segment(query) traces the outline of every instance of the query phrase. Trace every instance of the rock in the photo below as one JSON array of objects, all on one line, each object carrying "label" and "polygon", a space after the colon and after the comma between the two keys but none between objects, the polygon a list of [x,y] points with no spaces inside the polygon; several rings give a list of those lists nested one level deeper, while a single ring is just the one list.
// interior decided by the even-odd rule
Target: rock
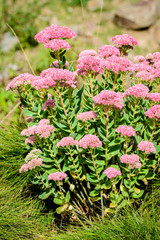
[{"label": "rock", "polygon": [[4,33],[4,34],[1,41],[1,46],[2,52],[7,52],[14,48],[18,42],[17,38],[13,36],[10,32],[8,32]]},{"label": "rock", "polygon": [[151,30],[152,30],[153,38],[155,42],[159,45],[160,45],[160,20],[158,20],[153,26]]},{"label": "rock", "polygon": [[117,25],[132,29],[144,29],[150,27],[156,20],[158,16],[158,4],[156,0],[143,0],[136,4],[132,5],[127,3],[120,7],[115,13],[114,20]]},{"label": "rock", "polygon": [[101,9],[103,1],[99,0],[90,0],[89,2],[88,0],[87,7],[90,11],[96,11],[100,9]]},{"label": "rock", "polygon": [[15,64],[8,64],[5,68],[3,72],[0,72],[0,84],[1,84],[5,86],[7,85],[10,78],[10,70],[15,71],[19,70],[18,69],[18,66]]}]

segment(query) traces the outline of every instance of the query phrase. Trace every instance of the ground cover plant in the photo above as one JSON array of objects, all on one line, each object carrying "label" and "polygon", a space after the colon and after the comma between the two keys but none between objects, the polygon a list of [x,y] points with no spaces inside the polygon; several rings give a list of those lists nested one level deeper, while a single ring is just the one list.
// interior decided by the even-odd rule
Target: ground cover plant
[{"label": "ground cover plant", "polygon": [[[28,151],[25,157],[25,162],[18,171],[22,174],[33,173],[29,176],[31,183],[36,185],[39,193],[39,198],[43,200],[50,199],[57,214],[61,214],[63,220],[67,218],[73,221],[79,216],[91,219],[100,215],[104,218],[109,213],[115,212],[124,207],[136,203],[144,197],[152,180],[158,178],[159,158],[160,147],[159,143],[160,95],[158,91],[160,72],[160,53],[149,54],[145,57],[137,55],[134,60],[139,63],[132,63],[127,57],[128,51],[139,43],[134,38],[126,34],[114,36],[111,40],[115,46],[107,45],[100,47],[98,52],[92,49],[81,52],[77,61],[78,63],[76,71],[67,61],[65,55],[71,46],[67,40],[74,37],[75,33],[67,27],[52,25],[37,34],[35,38],[39,43],[43,43],[45,48],[49,49],[54,61],[48,69],[43,70],[40,76],[24,73],[13,79],[7,86],[7,90],[11,89],[16,90],[21,102],[24,114],[26,114],[28,125],[21,133],[25,140]],[[79,90],[76,85],[80,76],[83,80],[83,85]],[[131,87],[125,88],[127,78],[131,79]]]}]

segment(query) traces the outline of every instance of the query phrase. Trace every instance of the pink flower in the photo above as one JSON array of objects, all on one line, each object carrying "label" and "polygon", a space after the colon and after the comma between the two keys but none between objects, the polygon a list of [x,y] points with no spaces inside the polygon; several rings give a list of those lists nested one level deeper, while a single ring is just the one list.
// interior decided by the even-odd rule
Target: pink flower
[{"label": "pink flower", "polygon": [[63,147],[67,147],[71,145],[72,146],[78,144],[78,142],[76,139],[75,141],[73,137],[65,137],[63,138],[62,138],[60,142],[57,143],[57,147],[61,147],[59,146]]},{"label": "pink flower", "polygon": [[[129,154],[125,154],[121,156],[120,161],[123,163],[129,164],[131,169],[134,169],[132,168],[136,167],[136,164],[140,163],[139,162],[139,156],[137,154],[127,155]],[[138,166],[141,166],[139,165],[137,165],[137,167],[138,169]]]},{"label": "pink flower", "polygon": [[149,109],[149,110],[145,112],[145,115],[150,118],[154,118],[155,120],[159,120],[160,118],[160,105],[155,105],[150,108]]},{"label": "pink flower", "polygon": [[128,59],[124,57],[113,56],[106,58],[106,60],[102,62],[104,63],[102,64],[103,66],[106,70],[110,70],[117,74],[120,72],[124,72],[128,71],[128,68],[133,66],[133,63]]},{"label": "pink flower", "polygon": [[121,47],[125,45],[125,46],[129,46],[128,45],[132,47],[134,45],[138,45],[138,41],[134,38],[131,36],[127,34],[122,34],[124,35],[117,35],[112,38],[111,39],[111,40],[114,44],[119,46]]},{"label": "pink flower", "polygon": [[102,146],[102,143],[96,135],[87,134],[89,135],[85,135],[81,140],[80,138],[79,145],[79,146],[86,149],[86,148],[91,147],[93,150],[93,148]]},{"label": "pink flower", "polygon": [[123,101],[123,94],[119,92],[116,92],[108,90],[102,90],[99,94],[94,97],[93,96],[93,100],[95,103],[100,105],[101,104],[105,106],[109,106],[114,107],[120,109],[124,106]]},{"label": "pink flower", "polygon": [[104,171],[104,175],[105,173],[106,175],[109,179],[114,178],[118,176],[121,176],[121,171],[120,171],[115,168],[109,167]]},{"label": "pink flower", "polygon": [[117,127],[115,131],[118,133],[121,133],[122,136],[129,136],[127,137],[135,136],[135,132],[133,127],[131,126],[122,125],[118,127],[118,129]]},{"label": "pink flower", "polygon": [[156,153],[156,150],[153,143],[148,141],[143,141],[138,144],[138,148],[140,151],[144,151],[146,154],[155,153]]},{"label": "pink flower", "polygon": [[58,181],[62,181],[64,179],[68,177],[66,173],[62,172],[55,172],[57,173],[53,173],[49,174],[48,179],[51,180]]},{"label": "pink flower", "polygon": [[156,93],[158,92],[154,93],[148,93],[146,97],[146,99],[150,99],[151,101],[160,103],[160,93]]},{"label": "pink flower", "polygon": [[156,75],[152,74],[146,70],[142,70],[144,71],[140,71],[134,76],[137,77],[142,81],[150,81],[153,80],[151,81],[155,80],[155,76]]},{"label": "pink flower", "polygon": [[79,55],[79,59],[80,58],[83,56],[89,56],[87,55],[92,56],[97,56],[98,55],[96,51],[92,49],[90,49],[82,51]]},{"label": "pink flower", "polygon": [[[55,65],[56,68],[60,68],[59,64],[57,63],[60,61],[57,60],[53,62],[50,66],[50,68],[53,68]],[[69,66],[69,62],[67,60],[65,63],[65,68],[68,68]]]},{"label": "pink flower", "polygon": [[26,120],[28,123],[31,122],[35,121],[34,120],[34,117],[27,117]]},{"label": "pink flower", "polygon": [[20,170],[19,168],[19,173],[23,172],[22,171],[26,172],[26,171],[34,169],[38,166],[42,166],[43,161],[42,158],[37,158],[33,159],[30,161],[21,166]]},{"label": "pink flower", "polygon": [[113,56],[111,55],[120,56],[120,52],[119,49],[113,46],[109,45],[105,45],[101,47],[100,47],[98,52],[99,54],[99,56],[104,57],[102,58]]},{"label": "pink flower", "polygon": [[67,41],[59,39],[53,39],[46,43],[44,43],[44,47],[46,48],[50,48],[54,51],[58,51],[62,49],[64,49],[68,51],[71,47],[71,46]]},{"label": "pink flower", "polygon": [[89,111],[87,112],[79,113],[77,116],[78,120],[82,120],[83,122],[88,120],[95,119],[96,121],[97,117],[97,114],[93,111]]},{"label": "pink flower", "polygon": [[[48,119],[43,119],[41,120],[40,121],[38,125],[34,125],[30,127],[27,128],[29,129],[24,129],[21,133],[22,136],[28,136],[37,135],[41,138],[48,138],[53,131],[54,133],[54,127],[51,125],[48,124],[50,123]],[[27,139],[29,140],[25,140],[28,142],[30,141],[30,138]],[[31,140],[33,140],[32,138]]]},{"label": "pink flower", "polygon": [[56,106],[55,101],[56,100],[50,99],[46,100],[46,101],[42,106],[42,110],[45,111],[48,109],[46,108],[54,108]]},{"label": "pink flower", "polygon": [[75,74],[72,72],[66,69],[50,68],[45,70],[39,75],[42,77],[51,79],[51,85],[49,86],[54,87],[56,87],[58,83],[59,84],[61,85],[59,86],[69,86],[73,88],[75,88],[77,84],[77,82],[75,78]]},{"label": "pink flower", "polygon": [[39,79],[39,77],[37,76],[31,75],[33,74],[23,73],[25,74],[20,74],[19,76],[14,78],[8,85],[6,88],[6,90],[9,90],[10,88],[13,89],[23,86],[28,85],[26,84],[30,84],[34,81]]},{"label": "pink flower", "polygon": [[134,61],[141,62],[145,61],[145,60],[144,56],[140,55],[138,55],[134,57]]},{"label": "pink flower", "polygon": [[149,88],[142,84],[138,84],[136,85],[131,87],[126,90],[125,95],[126,97],[127,95],[127,97],[131,95],[135,97],[136,98],[140,98],[138,97],[142,98],[146,97],[146,96],[148,93],[149,92]]},{"label": "pink flower", "polygon": [[58,26],[53,24],[53,25],[50,26],[45,28],[45,29],[39,32],[39,33],[35,35],[35,39],[40,43],[40,42],[45,43],[52,39],[68,39],[72,38],[76,36],[75,32],[73,32],[70,28],[62,26]]},{"label": "pink flower", "polygon": [[31,136],[27,138],[26,137],[25,144],[30,143],[32,146],[36,141],[36,140],[35,136]]},{"label": "pink flower", "polygon": [[80,75],[85,75],[89,73],[94,74],[96,75],[100,73],[102,74],[103,72],[103,60],[100,58],[96,56],[86,55],[81,57],[76,61],[78,62],[77,69],[77,74]]}]

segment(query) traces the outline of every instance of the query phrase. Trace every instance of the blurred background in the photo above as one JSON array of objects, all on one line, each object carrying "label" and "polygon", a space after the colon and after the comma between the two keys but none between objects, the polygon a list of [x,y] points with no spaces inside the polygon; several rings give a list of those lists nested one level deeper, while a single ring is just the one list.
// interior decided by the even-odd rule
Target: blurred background
[{"label": "blurred background", "polygon": [[139,42],[139,46],[135,47],[133,52],[130,53],[129,57],[132,61],[133,56],[138,55],[145,55],[150,52],[160,51],[160,0],[76,0],[0,0],[0,11],[1,15],[0,28],[0,112],[0,123],[8,123],[12,120],[16,120],[19,116],[19,110],[16,106],[17,100],[13,92],[6,92],[5,87],[12,78],[22,73],[26,72],[31,73],[31,70],[23,52],[27,55],[29,62],[33,68],[35,73],[38,74],[44,69],[49,67],[52,61],[48,51],[42,45],[37,43],[34,39],[34,35],[46,27],[52,24],[67,26],[77,33],[77,37],[69,41],[73,48],[67,52],[67,57],[70,62],[76,63],[79,52],[85,49],[93,49],[98,50],[99,47],[106,44],[111,44],[109,39],[115,35],[127,33],[136,38]]}]

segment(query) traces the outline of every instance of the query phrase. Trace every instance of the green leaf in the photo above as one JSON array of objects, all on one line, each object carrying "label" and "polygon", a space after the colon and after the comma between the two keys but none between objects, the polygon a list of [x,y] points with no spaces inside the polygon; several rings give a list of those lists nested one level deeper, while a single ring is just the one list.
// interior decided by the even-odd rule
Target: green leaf
[{"label": "green leaf", "polygon": [[50,158],[43,157],[43,162],[47,163],[51,162],[54,163],[54,160]]},{"label": "green leaf", "polygon": [[[120,185],[120,189],[122,193],[122,194],[124,197],[128,197],[129,196],[126,188],[122,185]],[[128,186],[128,183],[127,184]]]},{"label": "green leaf", "polygon": [[131,197],[136,198],[141,198],[144,192],[144,190],[142,190],[138,189],[140,190],[138,194],[135,192],[131,194]]},{"label": "green leaf", "polygon": [[149,171],[149,169],[143,169],[139,172],[138,179],[141,180],[144,178],[145,178]]},{"label": "green leaf", "polygon": [[64,200],[63,200],[59,198],[54,198],[53,202],[58,205],[63,205],[64,204]]},{"label": "green leaf", "polygon": [[39,194],[39,199],[44,200],[48,198],[51,194],[52,192],[47,191],[43,193],[40,195]]},{"label": "green leaf", "polygon": [[26,116],[31,116],[29,117],[36,116],[36,114],[30,111],[26,108],[24,108],[23,111]]},{"label": "green leaf", "polygon": [[67,203],[62,206],[57,208],[56,210],[57,214],[61,214],[63,212],[68,208],[68,204]]},{"label": "green leaf", "polygon": [[97,183],[98,183],[97,176],[94,174],[93,174],[89,173],[91,174],[87,173],[86,176],[88,181],[94,184]]},{"label": "green leaf", "polygon": [[154,179],[154,178],[156,174],[154,172],[150,172],[146,175],[146,179],[150,179],[148,180]]},{"label": "green leaf", "polygon": [[94,190],[90,192],[90,196],[93,197],[95,197],[99,195],[100,191],[98,190]]},{"label": "green leaf", "polygon": [[70,192],[68,190],[65,198],[65,199],[67,203],[70,201]]}]

